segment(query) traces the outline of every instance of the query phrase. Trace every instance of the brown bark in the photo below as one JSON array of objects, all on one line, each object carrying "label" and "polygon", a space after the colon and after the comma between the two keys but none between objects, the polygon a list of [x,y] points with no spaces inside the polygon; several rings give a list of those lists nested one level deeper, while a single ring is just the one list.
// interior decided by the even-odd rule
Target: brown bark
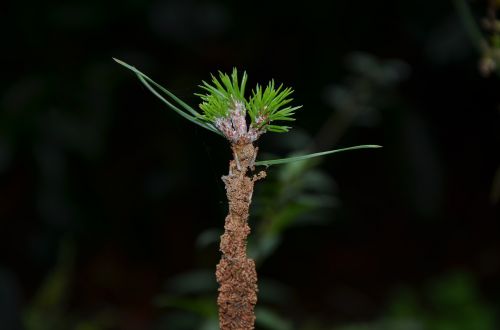
[{"label": "brown bark", "polygon": [[251,144],[240,141],[232,145],[234,159],[230,161],[229,174],[221,178],[225,184],[227,197],[229,202],[229,213],[225,220],[225,232],[221,237],[220,248],[222,255],[220,262],[217,266],[216,273],[217,281],[220,285],[218,299],[220,330],[249,330],[254,329],[254,307],[257,301],[257,276],[254,261],[246,256],[247,237],[251,231],[248,224],[249,208],[252,198],[255,181],[265,177],[266,173],[262,171],[256,175],[252,175],[255,160],[258,149]]}]

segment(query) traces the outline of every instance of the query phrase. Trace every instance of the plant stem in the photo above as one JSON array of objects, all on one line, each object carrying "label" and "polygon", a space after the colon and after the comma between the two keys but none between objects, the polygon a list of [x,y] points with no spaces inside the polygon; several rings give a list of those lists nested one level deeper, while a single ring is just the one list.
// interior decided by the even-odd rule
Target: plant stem
[{"label": "plant stem", "polygon": [[221,237],[220,248],[222,255],[220,262],[217,266],[216,273],[217,281],[220,285],[218,300],[220,330],[249,330],[254,329],[255,316],[254,307],[257,301],[257,276],[255,266],[255,262],[247,257],[247,237],[251,231],[248,224],[249,210],[255,182],[260,179],[265,177],[266,173],[262,171],[255,175],[252,174],[258,149],[243,139],[231,145],[235,159],[230,161],[229,175],[221,177],[225,184],[226,192],[229,204],[229,213],[225,220],[225,232]]}]

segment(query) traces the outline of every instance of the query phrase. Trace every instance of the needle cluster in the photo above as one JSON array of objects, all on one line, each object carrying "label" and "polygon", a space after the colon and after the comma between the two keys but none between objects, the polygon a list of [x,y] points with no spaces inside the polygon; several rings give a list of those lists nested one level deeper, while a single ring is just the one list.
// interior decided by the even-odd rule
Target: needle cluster
[{"label": "needle cluster", "polygon": [[248,142],[253,142],[261,135],[267,131],[274,132],[287,132],[291,127],[277,124],[276,121],[294,121],[293,114],[302,106],[289,106],[293,99],[289,97],[294,91],[290,88],[284,88],[282,84],[277,87],[272,79],[265,88],[257,84],[248,99],[245,98],[245,89],[248,77],[245,71],[239,79],[237,69],[233,69],[231,76],[225,73],[220,72],[218,77],[213,75],[210,83],[203,81],[201,87],[205,94],[195,94],[203,100],[199,107],[203,113],[198,117],[207,123],[213,124],[227,139],[234,143],[240,139],[244,139]]}]

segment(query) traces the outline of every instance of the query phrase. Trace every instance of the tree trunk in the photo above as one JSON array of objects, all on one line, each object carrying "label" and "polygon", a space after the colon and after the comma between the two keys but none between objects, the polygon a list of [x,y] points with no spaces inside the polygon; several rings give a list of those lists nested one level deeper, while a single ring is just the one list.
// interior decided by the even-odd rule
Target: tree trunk
[{"label": "tree trunk", "polygon": [[226,192],[229,204],[229,213],[225,220],[225,232],[221,237],[220,248],[222,255],[220,262],[217,266],[216,273],[217,281],[220,285],[218,300],[220,330],[249,330],[254,329],[255,316],[254,307],[257,301],[257,277],[254,260],[248,258],[246,253],[247,237],[251,231],[248,224],[249,210],[255,182],[267,174],[263,171],[253,176],[254,164],[258,149],[250,143],[240,142],[232,144],[234,160],[230,160],[229,175],[221,177],[225,184]]}]

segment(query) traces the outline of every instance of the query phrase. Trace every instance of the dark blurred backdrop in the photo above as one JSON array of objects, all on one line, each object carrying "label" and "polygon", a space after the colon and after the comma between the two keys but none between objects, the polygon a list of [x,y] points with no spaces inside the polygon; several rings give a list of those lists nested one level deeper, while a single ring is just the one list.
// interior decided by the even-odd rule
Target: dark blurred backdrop
[{"label": "dark blurred backdrop", "polygon": [[[261,303],[258,318],[258,329],[499,329],[496,315],[500,309],[499,171],[500,161],[500,80],[494,73],[484,78],[477,64],[486,55],[477,52],[463,16],[457,15],[457,1],[311,1],[300,3],[273,1],[186,1],[148,0],[47,2],[20,0],[3,3],[0,24],[2,34],[0,109],[0,330],[217,329],[214,309],[215,289],[211,275],[219,256],[216,242],[227,210],[221,175],[226,174],[230,152],[226,141],[183,120],[150,94],[131,73],[111,60],[113,56],[136,66],[193,106],[197,104],[198,84],[211,73],[236,67],[248,71],[250,86],[273,78],[295,89],[295,103],[303,105],[289,134],[266,134],[260,144],[263,157],[278,157],[314,144],[321,150],[367,143],[384,145],[383,149],[345,153],[299,167],[269,168],[270,177],[256,191],[254,224],[255,254],[260,253]],[[477,0],[468,4],[478,28],[492,3]],[[492,32],[482,29],[486,39]]]}]

